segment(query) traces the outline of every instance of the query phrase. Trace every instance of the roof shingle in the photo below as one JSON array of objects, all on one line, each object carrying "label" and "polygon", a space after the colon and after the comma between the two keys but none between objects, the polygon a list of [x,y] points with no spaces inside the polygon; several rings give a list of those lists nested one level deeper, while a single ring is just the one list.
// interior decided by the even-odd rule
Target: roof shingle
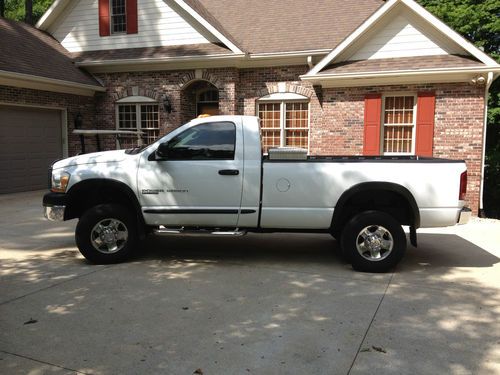
[{"label": "roof shingle", "polygon": [[354,1],[336,0],[289,0],[285,1],[267,0],[184,0],[211,22],[217,22],[224,30],[218,30],[228,37],[236,41],[236,45],[246,52],[253,53],[267,53],[330,49],[336,46],[359,26],[385,2],[381,0],[358,0]]},{"label": "roof shingle", "polygon": [[153,47],[141,48],[134,48],[107,50],[99,50],[73,53],[72,55],[75,60],[79,62],[97,61],[120,60],[136,59],[157,58],[159,59],[164,58],[200,57],[210,55],[218,55],[231,54],[232,51],[220,45],[211,43],[197,44],[174,46]]},{"label": "roof shingle", "polygon": [[475,67],[484,65],[474,58],[456,55],[434,55],[432,56],[423,56],[377,59],[350,61],[346,61],[331,65],[322,70],[319,74],[339,74],[352,73],[389,71],[410,70],[417,70],[441,68],[452,68]]},{"label": "roof shingle", "polygon": [[75,83],[96,86],[101,86],[92,76],[75,66],[68,52],[57,41],[47,34],[33,27],[21,22],[17,22],[0,18],[0,70],[15,73],[25,74]]}]

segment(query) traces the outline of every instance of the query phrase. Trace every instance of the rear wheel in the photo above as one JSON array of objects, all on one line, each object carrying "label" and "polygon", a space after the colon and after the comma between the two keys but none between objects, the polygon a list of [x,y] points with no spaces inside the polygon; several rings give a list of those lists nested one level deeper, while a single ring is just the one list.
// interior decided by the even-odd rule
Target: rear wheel
[{"label": "rear wheel", "polygon": [[133,254],[137,246],[137,227],[135,218],[125,207],[115,204],[101,204],[91,208],[84,213],[77,224],[75,235],[77,246],[84,257],[93,263],[102,264],[117,263],[125,260]]},{"label": "rear wheel", "polygon": [[367,211],[354,216],[346,225],[343,230],[341,238],[341,248],[355,270],[366,272],[386,272],[396,265],[402,258],[406,249],[406,236],[400,224],[391,216],[383,212],[375,211]]}]

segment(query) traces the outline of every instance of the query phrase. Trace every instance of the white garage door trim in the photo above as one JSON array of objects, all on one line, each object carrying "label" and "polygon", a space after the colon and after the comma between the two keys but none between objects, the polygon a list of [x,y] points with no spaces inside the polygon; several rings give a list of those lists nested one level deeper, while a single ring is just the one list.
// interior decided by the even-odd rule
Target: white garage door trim
[{"label": "white garage door trim", "polygon": [[57,110],[61,112],[61,126],[62,132],[61,136],[62,142],[62,149],[63,157],[65,158],[69,156],[68,147],[68,132],[67,113],[67,109],[63,107],[51,106],[36,105],[26,104],[20,104],[8,102],[0,101],[0,106],[20,107],[29,108],[36,108],[52,110]]}]

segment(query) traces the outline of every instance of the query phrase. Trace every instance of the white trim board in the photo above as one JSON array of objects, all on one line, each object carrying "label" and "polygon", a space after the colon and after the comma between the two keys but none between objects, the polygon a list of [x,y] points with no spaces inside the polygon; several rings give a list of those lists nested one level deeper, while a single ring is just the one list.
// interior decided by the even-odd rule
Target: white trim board
[{"label": "white trim board", "polygon": [[67,93],[86,96],[93,96],[97,92],[105,92],[106,90],[104,87],[78,83],[55,79],[31,75],[0,70],[0,85],[49,91]]},{"label": "white trim board", "polygon": [[221,42],[224,44],[236,54],[243,54],[244,52],[232,42],[224,35],[212,25],[198,13],[183,0],[164,0],[165,2],[172,1],[189,14],[199,23],[210,33],[214,36]]}]

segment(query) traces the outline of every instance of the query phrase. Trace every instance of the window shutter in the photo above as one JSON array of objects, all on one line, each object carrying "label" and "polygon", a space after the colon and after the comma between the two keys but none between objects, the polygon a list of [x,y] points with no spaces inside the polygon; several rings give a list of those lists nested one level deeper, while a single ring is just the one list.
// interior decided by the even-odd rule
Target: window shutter
[{"label": "window shutter", "polygon": [[98,8],[99,16],[99,34],[101,37],[110,35],[110,11],[109,0],[99,0]]},{"label": "window shutter", "polygon": [[133,34],[138,33],[138,19],[137,0],[126,0],[126,4],[127,30],[127,34]]},{"label": "window shutter", "polygon": [[364,131],[364,141],[363,154],[368,156],[373,155],[380,155],[381,118],[381,111],[382,103],[381,94],[370,94],[365,97]]},{"label": "window shutter", "polygon": [[433,153],[434,124],[435,110],[435,92],[422,92],[418,93],[417,106],[416,136],[416,146],[415,153],[419,156],[428,156],[432,157]]}]

